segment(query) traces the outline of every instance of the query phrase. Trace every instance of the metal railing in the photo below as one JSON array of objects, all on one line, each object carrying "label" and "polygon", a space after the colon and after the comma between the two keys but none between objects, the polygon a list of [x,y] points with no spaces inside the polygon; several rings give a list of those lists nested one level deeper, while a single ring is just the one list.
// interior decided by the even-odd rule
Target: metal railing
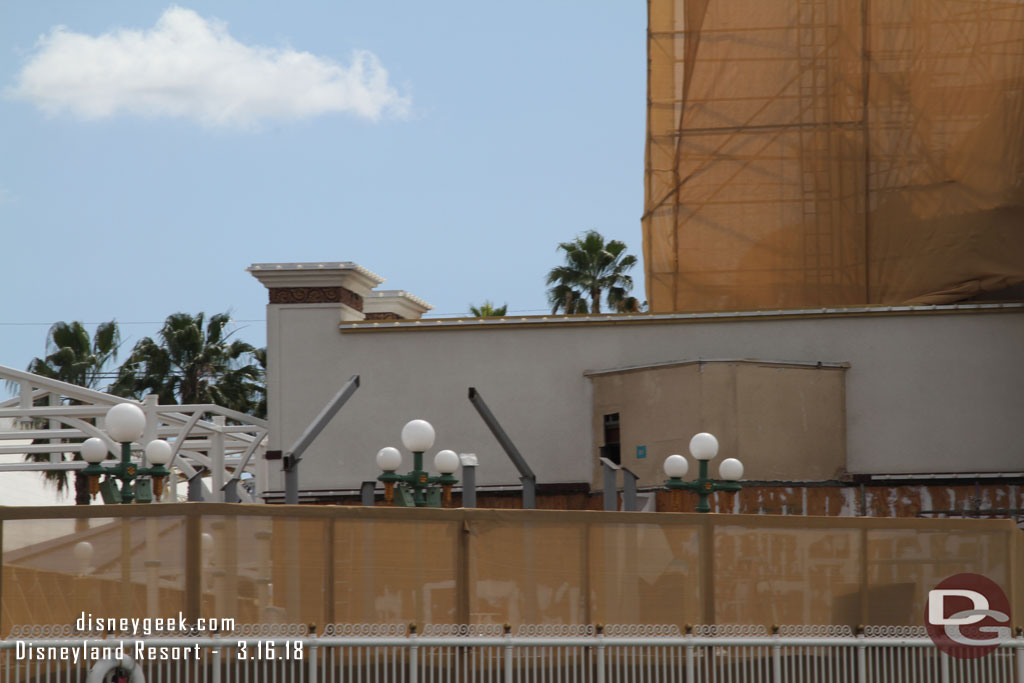
[{"label": "metal railing", "polygon": [[156,683],[244,682],[275,683],[390,682],[415,683],[453,682],[520,683],[916,683],[1024,683],[1024,635],[1005,641],[993,653],[977,659],[953,659],[937,650],[921,627],[868,627],[855,635],[847,626],[782,627],[771,633],[763,626],[699,626],[682,633],[677,626],[521,626],[515,632],[497,625],[454,626],[434,625],[417,632],[398,625],[330,625],[319,635],[303,627],[258,626],[243,628],[231,635],[151,636],[69,634],[68,628],[27,628],[0,642],[0,681],[14,683],[101,682],[119,666],[129,681]]}]

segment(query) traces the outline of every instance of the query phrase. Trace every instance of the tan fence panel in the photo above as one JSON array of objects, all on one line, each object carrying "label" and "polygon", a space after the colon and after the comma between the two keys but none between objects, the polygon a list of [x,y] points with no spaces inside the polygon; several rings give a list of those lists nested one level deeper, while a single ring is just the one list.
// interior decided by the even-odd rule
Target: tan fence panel
[{"label": "tan fence panel", "polygon": [[[0,508],[3,536],[3,570],[0,576],[1,636],[16,625],[55,624],[73,627],[83,613],[97,618],[168,617],[235,619],[236,623],[291,624],[368,623],[427,624],[675,624],[716,623],[773,624],[922,624],[927,591],[944,578],[964,571],[984,574],[1005,588],[1018,613],[1024,613],[1024,534],[1009,520],[894,519],[802,516],[477,510],[432,510],[315,506],[253,506],[214,504],[165,505],[81,508]],[[84,540],[93,548],[90,554],[74,550]]]}]

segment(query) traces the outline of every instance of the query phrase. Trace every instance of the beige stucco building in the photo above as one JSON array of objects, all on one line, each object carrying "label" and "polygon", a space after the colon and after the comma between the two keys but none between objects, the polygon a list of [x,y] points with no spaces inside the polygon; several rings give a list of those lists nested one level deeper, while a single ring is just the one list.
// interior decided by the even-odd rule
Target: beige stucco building
[{"label": "beige stucco building", "polygon": [[[661,463],[671,453],[685,453],[690,436],[702,430],[718,435],[721,458],[737,457],[745,464],[744,480],[783,489],[833,487],[830,514],[857,514],[858,484],[889,485],[889,509],[906,515],[908,502],[896,486],[935,484],[912,494],[911,509],[945,509],[965,502],[958,493],[933,501],[939,489],[978,482],[978,505],[1019,509],[1024,456],[1019,422],[1024,378],[1020,349],[1024,334],[1024,305],[1017,303],[692,314],[509,317],[497,319],[420,319],[429,306],[405,291],[375,291],[382,278],[353,263],[257,264],[248,270],[269,289],[268,338],[270,450],[286,450],[349,376],[360,375],[361,387],[306,454],[299,473],[302,497],[326,500],[349,494],[378,475],[373,457],[383,445],[400,446],[399,432],[407,420],[423,417],[437,428],[437,447],[478,455],[477,483],[483,489],[519,486],[519,475],[467,398],[468,387],[476,387],[534,471],[540,485],[601,487],[598,455],[614,455],[649,488],[662,482]],[[284,484],[277,463],[270,462],[265,495],[278,500]],[[744,492],[743,510],[774,511]],[[803,506],[790,504],[790,512],[808,512],[805,492]]]}]

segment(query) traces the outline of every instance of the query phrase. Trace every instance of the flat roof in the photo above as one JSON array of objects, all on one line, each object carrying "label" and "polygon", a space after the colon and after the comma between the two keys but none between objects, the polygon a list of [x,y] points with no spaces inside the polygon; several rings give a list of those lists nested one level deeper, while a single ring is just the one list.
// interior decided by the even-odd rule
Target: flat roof
[{"label": "flat roof", "polygon": [[354,262],[348,261],[341,262],[333,261],[322,261],[318,262],[288,262],[254,263],[244,269],[248,272],[254,274],[266,271],[270,272],[295,271],[347,272],[352,271],[357,272],[379,283],[384,283],[385,279],[366,268]]},{"label": "flat roof", "polygon": [[806,319],[846,317],[881,317],[885,316],[1024,312],[1024,302],[912,306],[863,306],[831,308],[677,313],[588,314],[487,317],[432,318],[413,320],[385,321],[345,321],[338,326],[342,333],[378,332],[392,330],[444,330],[516,327],[514,328],[562,326],[716,322],[789,319]]},{"label": "flat roof", "polygon": [[765,365],[817,369],[847,369],[851,367],[849,362],[841,361],[801,361],[771,360],[748,358],[698,358],[631,365],[605,369],[584,371],[583,375],[588,377],[628,373],[649,370],[710,363]]}]

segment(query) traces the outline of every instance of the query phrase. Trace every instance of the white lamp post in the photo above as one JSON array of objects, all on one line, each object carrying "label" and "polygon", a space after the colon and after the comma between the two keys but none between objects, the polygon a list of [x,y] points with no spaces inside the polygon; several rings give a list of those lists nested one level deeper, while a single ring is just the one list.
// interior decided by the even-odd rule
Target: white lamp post
[{"label": "white lamp post", "polygon": [[[435,439],[435,432],[431,424],[424,420],[417,419],[409,422],[402,428],[401,435],[403,445],[414,454],[413,470],[404,475],[396,473],[402,462],[401,452],[392,447],[381,448],[376,457],[377,466],[384,472],[377,479],[385,484],[385,499],[388,504],[394,503],[394,487],[397,483],[405,493],[410,493],[408,499],[415,507],[424,507],[430,505],[427,494],[438,485],[442,486],[443,501],[446,506],[451,504],[451,488],[458,480],[453,476],[460,463],[458,455],[450,450],[443,450],[437,453],[434,459],[435,467],[441,475],[431,478],[423,468],[423,453],[432,447]],[[399,501],[407,501],[406,495],[401,495]]]},{"label": "white lamp post", "polygon": [[725,481],[716,481],[708,477],[708,462],[717,456],[719,445],[717,440],[711,433],[698,433],[691,439],[689,448],[692,456],[698,461],[699,469],[698,478],[692,482],[682,481],[688,470],[688,463],[682,455],[671,455],[665,460],[664,471],[669,478],[665,483],[665,487],[671,490],[689,490],[697,493],[699,497],[696,512],[711,512],[707,496],[716,491],[738,491],[743,488],[737,481],[743,477],[743,464],[733,457],[723,460],[719,468],[720,478]]},{"label": "white lamp post", "polygon": [[[100,489],[99,477],[106,476],[106,480],[103,484],[104,496],[123,503],[131,503],[137,497],[132,485],[139,477],[149,477],[153,483],[153,488],[158,498],[163,489],[163,478],[170,474],[165,467],[170,461],[174,449],[164,440],[155,440],[146,445],[145,452],[151,467],[139,468],[131,459],[131,444],[141,438],[146,426],[146,415],[137,405],[130,403],[120,403],[110,408],[106,415],[106,429],[113,440],[121,443],[121,461],[111,468],[105,468],[100,464],[106,459],[107,451],[106,443],[98,437],[88,438],[82,445],[81,453],[89,465],[82,472],[89,477],[90,491],[93,495]],[[119,479],[121,484],[119,493],[114,482]]]}]

